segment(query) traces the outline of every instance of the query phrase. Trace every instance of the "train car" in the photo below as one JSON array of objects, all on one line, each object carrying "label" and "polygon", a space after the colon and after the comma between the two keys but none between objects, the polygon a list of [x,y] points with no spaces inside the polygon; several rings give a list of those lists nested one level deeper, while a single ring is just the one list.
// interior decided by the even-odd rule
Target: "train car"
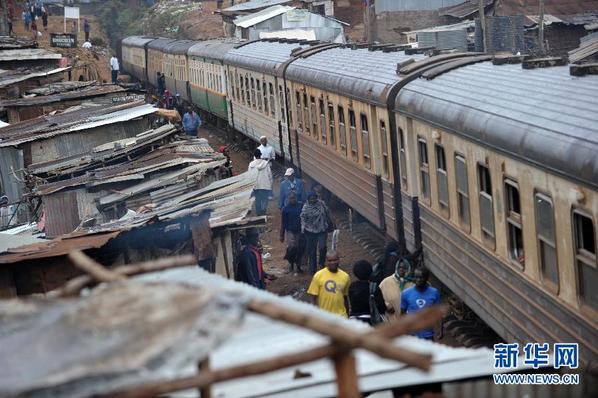
[{"label": "train car", "polygon": [[148,81],[153,87],[157,87],[157,72],[168,74],[165,69],[171,67],[170,63],[165,63],[165,52],[170,44],[176,41],[175,39],[159,38],[152,41],[147,44],[147,71]]},{"label": "train car", "polygon": [[149,43],[156,39],[151,37],[136,36],[128,37],[122,40],[122,68],[138,80],[144,82],[148,81],[147,70],[147,47]]},{"label": "train car", "polygon": [[187,51],[189,67],[189,81],[190,101],[203,110],[215,116],[220,119],[231,123],[226,93],[227,93],[227,86],[226,71],[223,61],[225,54],[240,43],[238,41],[222,39],[223,40],[210,40],[197,42]]},{"label": "train car", "polygon": [[312,42],[293,40],[283,40],[279,41],[271,39],[248,42],[230,50],[224,57],[224,63],[227,68],[230,84],[228,99],[232,105],[231,125],[246,136],[258,141],[260,136],[266,136],[278,155],[282,156],[286,159],[290,159],[288,134],[285,115],[283,79],[283,65],[293,58],[292,52],[307,48],[316,43]]},{"label": "train car", "polygon": [[190,101],[188,83],[189,79],[187,53],[190,47],[196,44],[196,41],[188,40],[177,40],[170,43],[163,48],[164,56],[163,61],[165,77],[165,89],[169,90],[173,97],[177,92],[185,101]]},{"label": "train car", "polygon": [[[374,47],[329,45],[318,51],[311,51],[294,60],[288,65],[285,75],[289,95],[288,104],[291,115],[290,133],[294,160],[301,170],[316,180],[371,222],[394,238],[403,241],[402,226],[397,228],[397,220],[402,222],[402,217],[395,214],[395,196],[393,192],[392,141],[394,118],[389,118],[389,103],[393,104],[396,92],[391,89],[401,80],[396,71],[399,64],[421,59],[423,55],[407,55],[397,47],[383,49]],[[412,236],[409,244],[414,245]]]},{"label": "train car", "polygon": [[437,277],[454,292],[507,342],[579,342],[580,360],[587,363],[598,360],[598,285],[596,228],[598,217],[598,76],[571,77],[567,66],[528,70],[519,65],[495,65],[490,61],[463,66],[446,64],[441,68],[407,84],[400,90],[395,106],[397,123],[405,143],[401,164],[403,174],[408,177],[405,191],[419,207],[423,251],[426,263]]}]

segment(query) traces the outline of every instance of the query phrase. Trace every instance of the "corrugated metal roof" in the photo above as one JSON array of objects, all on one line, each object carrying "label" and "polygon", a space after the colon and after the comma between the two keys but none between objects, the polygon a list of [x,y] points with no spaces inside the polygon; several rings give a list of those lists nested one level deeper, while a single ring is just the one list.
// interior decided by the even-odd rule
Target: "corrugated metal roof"
[{"label": "corrugated metal roof", "polygon": [[296,81],[315,87],[320,88],[378,105],[385,106],[389,88],[401,79],[396,72],[398,64],[411,59],[418,60],[423,59],[424,55],[406,55],[402,52],[384,52],[380,50],[371,51],[367,48],[353,49],[346,47],[336,47],[294,60],[287,68],[286,77],[291,80]]},{"label": "corrugated metal roof", "polygon": [[[479,9],[479,0],[468,0],[456,5],[445,7],[439,9],[439,16],[449,16],[457,18],[464,18],[469,17],[477,13]],[[493,4],[495,0],[485,0],[485,6],[487,7]]]},{"label": "corrugated metal roof", "polygon": [[169,54],[187,54],[188,49],[197,43],[197,41],[189,40],[176,40],[176,41],[169,43],[165,48],[165,52]]},{"label": "corrugated metal roof", "polygon": [[105,95],[122,92],[126,92],[127,90],[117,85],[93,85],[80,89],[49,95],[42,95],[16,99],[0,100],[0,107],[20,107],[37,106],[39,105],[62,101],[68,101],[80,98],[87,98]]},{"label": "corrugated metal roof", "polygon": [[569,61],[572,63],[579,63],[587,59],[598,59],[598,34],[595,34],[595,37],[583,40],[579,47],[569,52]]},{"label": "corrugated metal roof", "polygon": [[222,10],[222,12],[230,13],[245,12],[253,10],[267,7],[291,2],[293,0],[252,0],[246,2],[229,7]]},{"label": "corrugated metal roof", "polygon": [[211,40],[196,42],[196,44],[189,48],[188,53],[189,56],[196,56],[209,58],[218,60],[222,60],[227,52],[231,49],[242,42],[237,39],[230,38],[232,39],[223,39]]},{"label": "corrugated metal roof", "polygon": [[123,122],[154,113],[158,109],[149,104],[140,105],[140,102],[135,102],[109,107],[100,107],[86,108],[70,112],[66,112],[55,115],[48,115],[42,116],[22,122],[3,128],[0,132],[0,147],[15,146],[25,143],[72,132],[92,129],[99,126]]},{"label": "corrugated metal roof", "polygon": [[31,244],[36,243],[43,239],[38,236],[34,236],[30,234],[14,234],[0,233],[0,253],[4,253],[10,249],[12,249]]},{"label": "corrugated metal roof", "polygon": [[176,39],[164,38],[158,38],[148,43],[147,47],[150,49],[154,49],[162,51],[166,51],[171,44],[172,43],[176,41]]},{"label": "corrugated metal roof", "polygon": [[130,46],[131,47],[143,47],[150,42],[157,39],[157,37],[135,36],[129,36],[122,40],[122,45]]},{"label": "corrugated metal roof", "polygon": [[65,68],[47,69],[49,70],[39,71],[28,70],[22,71],[0,71],[0,88],[4,87],[23,81],[35,78],[46,77],[56,74],[68,71],[71,67],[63,67]]},{"label": "corrugated metal roof", "polygon": [[494,65],[489,61],[454,69],[431,80],[418,79],[406,85],[399,93],[395,107],[400,112],[456,133],[485,146],[525,162],[530,162],[552,172],[598,189],[598,111],[598,76],[589,76],[581,78],[570,76],[568,67],[554,67],[530,70],[522,69],[521,65]]},{"label": "corrugated metal roof", "polygon": [[[475,349],[450,347],[405,335],[395,340],[395,344],[415,351],[433,354],[433,362],[430,372],[422,372],[398,362],[383,359],[363,350],[355,350],[360,390],[364,392],[384,390],[392,388],[467,379],[495,374],[493,350],[483,348]],[[286,354],[303,351],[328,343],[327,337],[297,326],[275,321],[249,311],[245,317],[243,324],[221,345],[210,353],[210,368],[220,369],[245,363],[263,360]],[[336,375],[332,364],[327,358],[317,361],[254,377],[222,382],[212,386],[212,393],[219,398],[270,397],[283,397],[306,398],[336,396]],[[197,286],[199,291],[206,289],[216,289],[227,294],[258,300],[272,301],[298,312],[316,315],[338,324],[339,328],[361,332],[370,328],[364,323],[343,318],[321,310],[315,306],[286,297],[275,296],[271,293],[209,273],[196,267],[188,267],[140,276],[135,278],[144,281],[179,282]],[[194,374],[195,368],[179,369],[181,376]],[[186,391],[174,396],[186,397],[197,396],[195,391]],[[295,374],[298,369],[308,377],[297,378]]]},{"label": "corrugated metal roof", "polygon": [[[550,14],[564,19],[563,16],[570,16],[576,14],[582,14],[586,12],[594,12],[598,10],[598,0],[544,0],[544,10],[545,14]],[[502,16],[525,15],[533,15],[538,13],[538,1],[504,0],[495,3],[495,15]]]},{"label": "corrugated metal roof", "polygon": [[6,50],[0,50],[0,62],[7,61],[15,61],[38,60],[53,60],[51,59],[60,60],[62,57],[62,55],[45,49],[10,49]]},{"label": "corrugated metal roof", "polygon": [[236,26],[243,28],[247,28],[269,19],[285,13],[290,10],[296,9],[294,7],[278,5],[276,5],[265,9],[258,12],[247,15],[237,17],[233,22]]},{"label": "corrugated metal roof", "polygon": [[274,38],[296,39],[301,40],[317,40],[315,29],[286,29],[288,30],[270,31],[272,32],[259,31],[259,39]]},{"label": "corrugated metal roof", "polygon": [[260,72],[276,75],[280,75],[277,69],[280,65],[287,61],[291,58],[291,53],[294,49],[310,47],[307,43],[301,44],[298,42],[284,42],[261,40],[248,43],[236,48],[230,50],[224,57],[224,63]]}]

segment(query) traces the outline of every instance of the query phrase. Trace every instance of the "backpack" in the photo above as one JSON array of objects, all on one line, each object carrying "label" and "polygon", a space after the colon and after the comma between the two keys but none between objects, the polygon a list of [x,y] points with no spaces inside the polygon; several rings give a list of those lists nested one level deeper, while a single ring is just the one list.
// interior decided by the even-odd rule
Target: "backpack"
[{"label": "backpack", "polygon": [[376,301],[375,294],[377,288],[377,284],[373,282],[369,282],[369,297],[370,319],[371,325],[373,326],[383,322],[385,317],[379,312]]}]

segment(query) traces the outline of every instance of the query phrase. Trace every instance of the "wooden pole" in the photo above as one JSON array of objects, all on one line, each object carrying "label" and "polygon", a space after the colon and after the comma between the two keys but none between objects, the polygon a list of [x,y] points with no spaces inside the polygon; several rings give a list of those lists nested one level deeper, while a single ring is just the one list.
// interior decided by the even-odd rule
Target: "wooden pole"
[{"label": "wooden pole", "polygon": [[68,257],[76,267],[86,272],[97,281],[102,282],[110,282],[125,279],[125,277],[106,268],[82,252],[77,250],[68,254]]},{"label": "wooden pole", "polygon": [[[335,357],[349,351],[352,347],[333,343],[327,345],[314,348],[302,352],[283,355],[273,358],[214,371],[204,371],[198,375],[172,380],[164,380],[150,383],[118,392],[113,392],[100,396],[107,398],[131,398],[152,397],[158,395],[171,393],[177,391],[202,387],[222,381],[245,377],[254,376],[313,361],[328,357]],[[376,328],[364,334],[369,335],[378,335],[389,338],[396,337],[407,331],[411,332],[432,326],[442,318],[446,312],[446,307],[439,306],[426,309],[416,314],[405,316],[382,327]],[[392,344],[388,341],[387,345]]]},{"label": "wooden pole", "polygon": [[485,16],[485,0],[479,0],[479,13],[480,23],[482,38],[482,52],[487,52],[488,48],[487,40]]},{"label": "wooden pole", "polygon": [[337,392],[337,397],[350,398],[362,398],[357,382],[358,378],[356,370],[356,363],[354,355],[348,352],[349,353],[340,354],[333,358],[336,376]]},{"label": "wooden pole", "polygon": [[544,36],[544,0],[540,0],[539,3],[539,44],[541,53],[543,54],[545,53]]},{"label": "wooden pole", "polygon": [[[123,276],[131,276],[146,273],[159,271],[172,268],[197,264],[197,260],[191,255],[184,255],[155,260],[134,264],[117,267],[110,271]],[[94,284],[98,281],[89,275],[82,275],[67,282],[63,287],[56,291],[52,292],[49,296],[56,296],[61,297],[78,295],[81,290],[86,287]]]},{"label": "wooden pole", "polygon": [[[204,386],[199,388],[199,390],[200,398],[210,398],[212,397],[211,390],[211,385],[206,385]],[[206,373],[210,371],[209,368],[209,357],[198,363],[198,368],[199,374]]]}]

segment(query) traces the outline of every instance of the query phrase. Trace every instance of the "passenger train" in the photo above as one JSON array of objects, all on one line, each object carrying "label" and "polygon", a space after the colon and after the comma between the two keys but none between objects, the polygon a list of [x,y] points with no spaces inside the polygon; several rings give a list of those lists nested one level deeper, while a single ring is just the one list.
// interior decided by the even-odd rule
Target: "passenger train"
[{"label": "passenger train", "polygon": [[425,56],[398,45],[369,46],[275,39],[241,42],[218,40],[195,42],[130,36],[122,41],[123,67],[138,79],[155,86],[156,71],[165,72],[167,88],[251,138],[266,135],[280,157],[320,183],[403,247],[404,252],[422,249],[426,265],[507,342],[574,342],[580,345],[580,359],[587,364],[598,359],[598,286],[596,226],[598,219],[598,76],[572,77],[568,66],[540,67],[519,57],[506,58],[464,53]]}]

